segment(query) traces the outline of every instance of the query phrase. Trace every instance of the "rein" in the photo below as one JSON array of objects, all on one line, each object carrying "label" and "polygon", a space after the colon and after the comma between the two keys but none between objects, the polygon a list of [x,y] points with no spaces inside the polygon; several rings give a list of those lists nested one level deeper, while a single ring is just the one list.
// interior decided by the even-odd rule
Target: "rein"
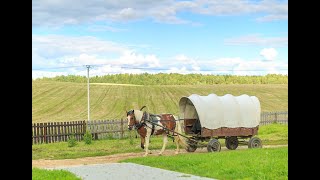
[{"label": "rein", "polygon": [[136,119],[134,115],[134,122],[135,122],[133,126],[134,128],[135,126],[135,129],[139,130],[141,127],[145,125],[145,123],[143,122],[139,122],[138,120],[138,124]]}]

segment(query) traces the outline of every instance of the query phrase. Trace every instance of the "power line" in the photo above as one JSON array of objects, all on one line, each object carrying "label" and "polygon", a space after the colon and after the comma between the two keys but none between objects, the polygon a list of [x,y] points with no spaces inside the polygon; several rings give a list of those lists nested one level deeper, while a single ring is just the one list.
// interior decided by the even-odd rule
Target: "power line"
[{"label": "power line", "polygon": [[[148,67],[144,67],[126,66],[111,66],[115,68],[128,69],[132,69],[145,70],[158,71],[169,70],[173,70],[169,68],[164,68]],[[215,72],[232,71],[268,71],[271,69],[201,69],[198,71],[208,71]],[[77,67],[84,67],[82,66],[67,66],[65,67],[60,67],[42,68],[32,69],[33,71],[40,70],[60,69],[65,69]],[[270,70],[274,70],[283,71],[288,70],[288,68],[282,68],[280,69],[272,69]],[[95,67],[103,66],[104,65],[109,65],[107,64],[96,64]],[[92,66],[93,65],[89,65],[91,69]],[[88,66],[87,64],[86,66]],[[188,70],[187,68],[186,70]]]}]

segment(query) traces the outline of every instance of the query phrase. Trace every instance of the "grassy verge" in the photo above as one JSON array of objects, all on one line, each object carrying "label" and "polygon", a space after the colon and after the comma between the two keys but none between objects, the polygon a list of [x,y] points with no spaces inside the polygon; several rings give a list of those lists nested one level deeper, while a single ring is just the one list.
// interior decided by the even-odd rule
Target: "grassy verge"
[{"label": "grassy verge", "polygon": [[70,172],[69,172],[65,170],[48,170],[36,168],[32,168],[32,180],[57,180],[61,179],[66,180],[80,180],[82,179],[78,177]]},{"label": "grassy verge", "polygon": [[[75,158],[88,157],[108,155],[122,153],[140,152],[144,151],[140,148],[140,138],[139,138],[127,139],[121,139],[97,140],[93,141],[91,145],[88,145],[83,142],[79,142],[76,146],[72,147],[68,147],[68,142],[63,142],[47,144],[32,145],[32,160],[39,159],[71,159]],[[158,136],[160,137],[155,137],[151,139],[150,150],[156,150],[161,149],[162,145],[162,137]],[[170,140],[166,149],[174,149],[175,147],[174,143]]]},{"label": "grassy verge", "polygon": [[[83,142],[79,142],[75,147],[68,147],[68,143],[66,142],[32,145],[32,159],[63,159],[87,157],[108,155],[120,153],[143,152],[143,151],[140,147],[140,138],[119,139],[99,140],[93,141],[92,145],[87,145]],[[286,144],[288,143],[288,125],[272,124],[273,125],[260,126],[258,138],[259,137],[261,138],[263,145]],[[161,149],[162,145],[162,136],[152,137],[151,142],[149,149],[153,150],[157,150]],[[175,149],[175,143],[170,140],[167,145],[167,149]],[[225,140],[221,139],[221,144],[224,145],[224,141]]]},{"label": "grassy verge", "polygon": [[288,125],[276,124],[269,124],[271,125],[261,126],[259,127],[258,136],[262,141],[265,145],[284,144],[288,144]]},{"label": "grassy verge", "polygon": [[130,162],[164,169],[211,178],[224,179],[288,179],[288,147],[281,147],[283,148],[253,149],[247,149],[232,151],[226,151],[218,153],[202,153],[182,154],[175,156],[163,156],[157,157],[151,156],[147,158],[134,158],[121,161],[122,162]]}]

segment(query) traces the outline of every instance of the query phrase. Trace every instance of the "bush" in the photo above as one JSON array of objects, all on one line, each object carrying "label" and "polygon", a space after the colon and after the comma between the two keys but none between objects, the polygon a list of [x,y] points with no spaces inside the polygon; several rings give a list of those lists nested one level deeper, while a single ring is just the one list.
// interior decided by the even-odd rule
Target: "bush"
[{"label": "bush", "polygon": [[86,145],[87,144],[91,144],[92,142],[93,137],[92,136],[91,132],[88,130],[87,130],[83,137],[83,139]]},{"label": "bush", "polygon": [[75,138],[74,133],[70,135],[68,141],[68,147],[73,147],[77,145],[77,140]]}]

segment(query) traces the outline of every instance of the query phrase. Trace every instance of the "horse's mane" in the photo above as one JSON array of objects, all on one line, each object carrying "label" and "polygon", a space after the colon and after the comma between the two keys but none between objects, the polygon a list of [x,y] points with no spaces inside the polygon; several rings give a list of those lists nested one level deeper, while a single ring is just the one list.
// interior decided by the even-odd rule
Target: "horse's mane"
[{"label": "horse's mane", "polygon": [[134,110],[134,112],[136,120],[138,120],[140,123],[140,119],[141,120],[143,115],[143,111],[138,110]]}]

